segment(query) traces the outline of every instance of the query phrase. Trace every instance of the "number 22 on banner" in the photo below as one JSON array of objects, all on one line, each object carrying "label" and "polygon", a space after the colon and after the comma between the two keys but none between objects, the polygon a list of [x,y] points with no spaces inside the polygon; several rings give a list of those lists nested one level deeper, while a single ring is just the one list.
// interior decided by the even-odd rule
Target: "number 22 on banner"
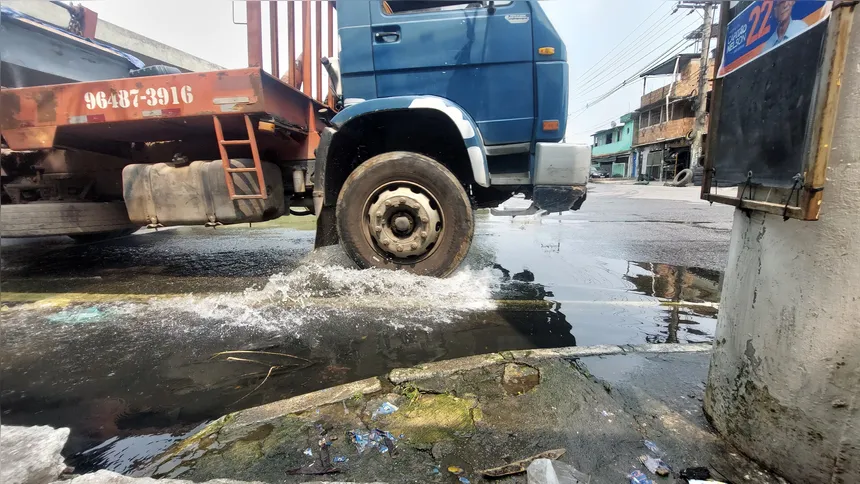
[{"label": "number 22 on banner", "polygon": [[749,18],[752,22],[752,28],[748,36],[746,44],[748,46],[762,38],[770,32],[770,24],[769,22],[773,6],[773,0],[765,0],[765,1],[751,9]]}]

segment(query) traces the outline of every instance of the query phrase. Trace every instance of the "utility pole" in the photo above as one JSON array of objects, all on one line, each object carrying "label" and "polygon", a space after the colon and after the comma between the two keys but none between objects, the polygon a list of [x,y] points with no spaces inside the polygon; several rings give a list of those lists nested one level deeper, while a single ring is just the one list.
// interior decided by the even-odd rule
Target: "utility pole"
[{"label": "utility pole", "polygon": [[701,51],[700,62],[700,73],[698,81],[698,95],[693,132],[694,137],[691,149],[690,167],[698,165],[703,153],[703,137],[706,127],[707,105],[707,88],[711,70],[709,65],[710,45],[712,26],[712,12],[715,4],[706,1],[703,6],[704,7]]}]

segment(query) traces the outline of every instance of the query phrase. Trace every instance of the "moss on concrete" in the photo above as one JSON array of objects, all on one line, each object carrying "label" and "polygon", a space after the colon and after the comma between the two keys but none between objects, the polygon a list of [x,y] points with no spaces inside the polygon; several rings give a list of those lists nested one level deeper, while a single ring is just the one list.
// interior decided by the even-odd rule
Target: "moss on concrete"
[{"label": "moss on concrete", "polygon": [[475,426],[471,412],[477,403],[473,400],[460,398],[447,394],[422,394],[406,407],[388,416],[382,423],[395,435],[403,434],[409,444],[430,445],[436,442],[462,437],[475,431]]}]

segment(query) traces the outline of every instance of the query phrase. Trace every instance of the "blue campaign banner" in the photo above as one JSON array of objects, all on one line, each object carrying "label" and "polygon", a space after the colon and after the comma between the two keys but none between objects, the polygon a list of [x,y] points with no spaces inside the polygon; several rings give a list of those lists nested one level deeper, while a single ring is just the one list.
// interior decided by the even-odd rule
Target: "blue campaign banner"
[{"label": "blue campaign banner", "polygon": [[825,1],[766,0],[754,2],[729,22],[726,30],[723,59],[717,77],[725,76],[769,51],[782,46],[826,19],[830,13],[833,2]]}]

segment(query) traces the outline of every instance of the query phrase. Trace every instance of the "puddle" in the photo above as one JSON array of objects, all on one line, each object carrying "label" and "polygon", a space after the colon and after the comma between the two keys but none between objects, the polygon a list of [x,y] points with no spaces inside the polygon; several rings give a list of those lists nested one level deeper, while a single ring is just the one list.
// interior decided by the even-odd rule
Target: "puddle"
[{"label": "puddle", "polygon": [[[96,248],[44,248],[42,263],[28,266],[21,255],[3,253],[4,291],[119,294],[92,302],[79,301],[63,306],[13,305],[2,312],[5,335],[2,365],[4,383],[0,399],[4,424],[70,426],[73,432],[65,451],[80,471],[104,468],[127,473],[202,424],[233,411],[384,373],[392,368],[495,351],[580,345],[711,341],[716,322],[722,274],[712,270],[594,256],[580,240],[577,224],[542,226],[540,231],[522,230],[515,224],[494,222],[481,225],[465,267],[450,278],[441,280],[388,271],[357,271],[333,254],[320,253],[305,259],[313,233],[277,228],[253,232],[253,252],[244,231],[154,233],[159,241],[138,237],[106,248],[103,263],[94,264]],[[509,391],[524,392],[538,383],[532,374],[511,379]],[[147,293],[167,293],[178,297],[148,299]],[[260,352],[212,356],[235,350]]]}]

